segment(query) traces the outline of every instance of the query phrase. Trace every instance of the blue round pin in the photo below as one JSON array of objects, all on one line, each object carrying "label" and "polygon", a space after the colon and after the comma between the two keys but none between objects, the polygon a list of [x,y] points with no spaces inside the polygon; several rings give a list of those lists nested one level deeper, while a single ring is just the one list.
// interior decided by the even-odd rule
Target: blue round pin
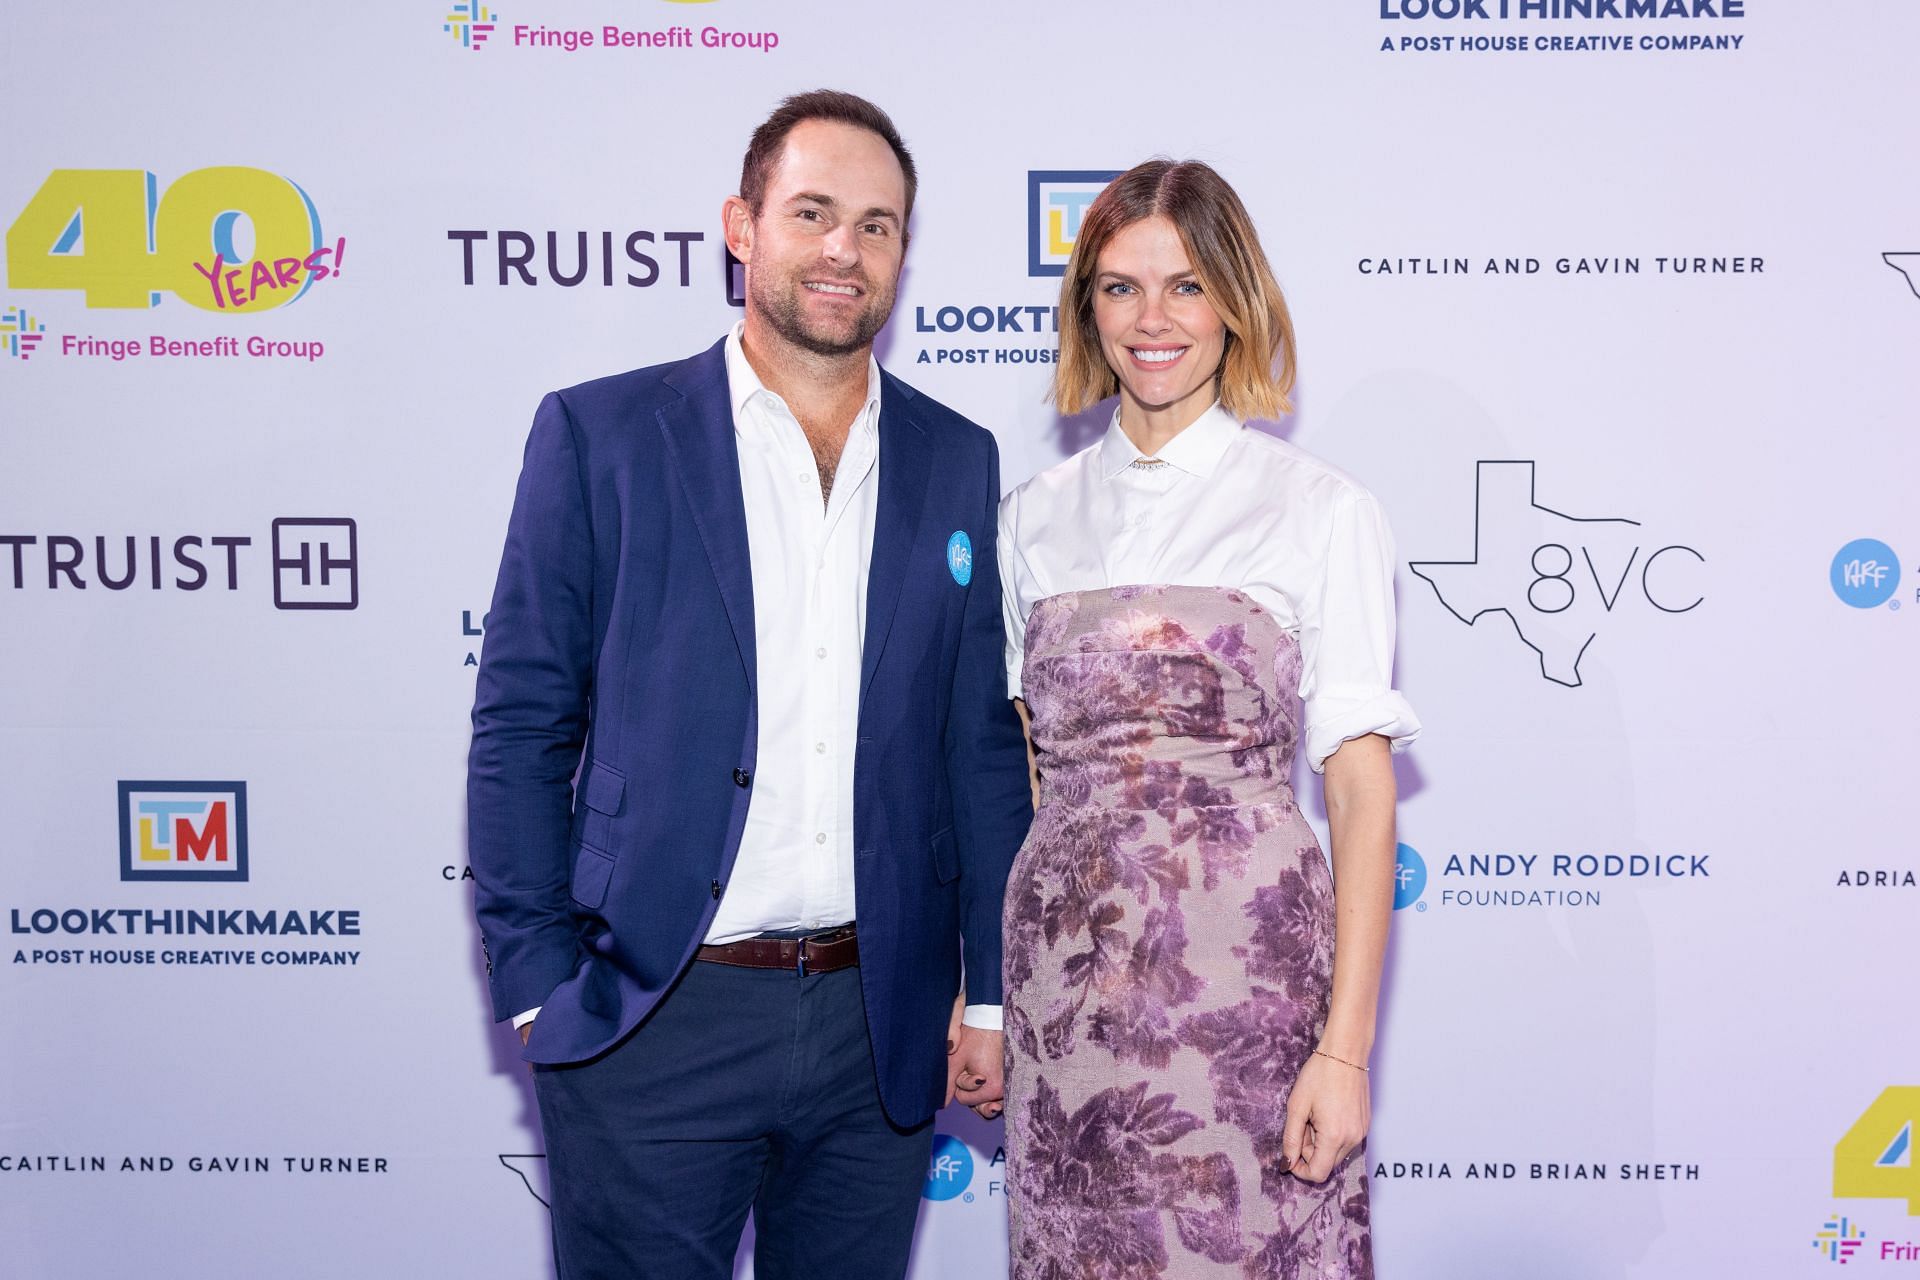
[{"label": "blue round pin", "polygon": [[954,581],[964,587],[970,583],[973,569],[973,550],[969,535],[961,529],[951,534],[946,551],[947,564]]}]

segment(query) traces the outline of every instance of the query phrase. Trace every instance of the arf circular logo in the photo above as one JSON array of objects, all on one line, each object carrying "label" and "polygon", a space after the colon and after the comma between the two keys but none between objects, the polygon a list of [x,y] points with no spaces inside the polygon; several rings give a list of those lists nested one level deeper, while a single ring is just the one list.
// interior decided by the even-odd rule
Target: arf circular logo
[{"label": "arf circular logo", "polygon": [[1861,538],[1850,542],[1841,548],[1832,561],[1830,576],[1832,588],[1841,601],[1855,608],[1874,608],[1888,602],[1897,590],[1901,575],[1897,556],[1887,543],[1872,538]]},{"label": "arf circular logo", "polygon": [[950,573],[956,583],[964,587],[970,583],[973,569],[973,551],[969,535],[964,531],[956,531],[951,535],[947,548],[947,561]]},{"label": "arf circular logo", "polygon": [[942,1201],[954,1199],[966,1192],[971,1182],[974,1170],[974,1157],[969,1148],[960,1140],[950,1135],[937,1134],[934,1139],[927,1178],[923,1194],[927,1200]]},{"label": "arf circular logo", "polygon": [[1396,862],[1394,878],[1394,909],[1399,910],[1418,903],[1418,910],[1425,910],[1425,904],[1419,902],[1427,882],[1428,872],[1422,856],[1411,846],[1401,843],[1396,845]]}]

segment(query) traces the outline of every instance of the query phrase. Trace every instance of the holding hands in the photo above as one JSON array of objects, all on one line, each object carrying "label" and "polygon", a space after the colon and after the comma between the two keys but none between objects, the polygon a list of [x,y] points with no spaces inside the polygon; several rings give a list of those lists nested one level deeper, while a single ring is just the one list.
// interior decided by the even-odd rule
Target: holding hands
[{"label": "holding hands", "polygon": [[963,992],[955,1001],[948,1032],[948,1079],[946,1100],[949,1104],[956,1096],[983,1119],[997,1118],[1004,1109],[1004,1038],[1002,1032],[963,1025],[962,1018],[965,998]]}]

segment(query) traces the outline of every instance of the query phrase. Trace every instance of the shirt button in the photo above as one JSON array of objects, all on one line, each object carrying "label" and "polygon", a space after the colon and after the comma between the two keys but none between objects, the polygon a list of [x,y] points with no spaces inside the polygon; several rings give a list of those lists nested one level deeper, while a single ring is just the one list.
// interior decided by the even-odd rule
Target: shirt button
[{"label": "shirt button", "polygon": [[827,656],[827,651],[825,647],[818,647],[815,651],[815,655],[817,659],[823,659]]},{"label": "shirt button", "polygon": [[827,749],[827,745],[823,742],[817,742],[815,745],[815,751],[819,754],[824,754]]},{"label": "shirt button", "polygon": [[816,834],[815,839],[816,844],[824,845],[828,838],[826,833],[822,832]]}]

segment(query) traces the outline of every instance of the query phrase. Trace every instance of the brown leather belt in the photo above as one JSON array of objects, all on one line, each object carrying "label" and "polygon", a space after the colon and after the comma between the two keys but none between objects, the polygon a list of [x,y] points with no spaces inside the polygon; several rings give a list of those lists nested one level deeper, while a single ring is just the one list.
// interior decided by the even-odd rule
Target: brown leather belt
[{"label": "brown leather belt", "polygon": [[825,973],[858,965],[858,945],[854,927],[850,926],[803,938],[751,938],[720,945],[702,945],[695,956],[700,961],[743,967],[787,970],[802,976]]}]

